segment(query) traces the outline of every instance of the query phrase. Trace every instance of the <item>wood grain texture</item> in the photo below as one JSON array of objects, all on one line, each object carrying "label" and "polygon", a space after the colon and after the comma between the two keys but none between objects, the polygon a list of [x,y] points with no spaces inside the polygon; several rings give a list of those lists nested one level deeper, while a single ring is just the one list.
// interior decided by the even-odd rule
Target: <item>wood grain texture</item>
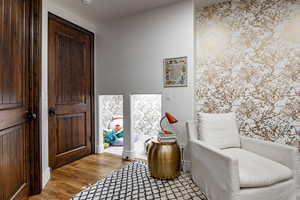
[{"label": "wood grain texture", "polygon": [[0,28],[1,38],[1,51],[1,57],[0,61],[1,69],[1,83],[0,104],[5,106],[11,104],[17,105],[22,103],[22,87],[24,79],[20,79],[18,74],[22,74],[24,72],[25,60],[25,47],[26,41],[24,39],[28,30],[24,27],[26,20],[26,14],[25,9],[26,5],[24,0],[23,1],[13,0],[2,0],[0,3],[0,18],[1,24]]},{"label": "wood grain texture", "polygon": [[25,193],[23,194],[28,195],[29,188],[28,181],[28,158],[26,144],[27,138],[25,130],[22,126],[18,126],[1,132],[5,132],[7,133],[0,137],[0,146],[4,151],[1,152],[0,157],[2,161],[1,174],[1,179],[5,181],[1,189],[4,193],[3,195],[3,199],[14,199],[11,197],[17,197],[24,198],[20,193]]},{"label": "wood grain texture", "polygon": [[49,49],[48,53],[49,71],[48,75],[49,77],[49,107],[52,111],[49,117],[49,159],[51,168],[56,168],[92,153],[93,119],[93,92],[93,52],[94,34],[60,18],[52,14],[49,14],[49,32],[48,37]]},{"label": "wood grain texture", "polygon": [[[4,108],[8,104],[16,104],[22,100],[20,93],[22,90],[22,83],[24,80],[24,78],[19,79],[15,72],[21,72],[21,75],[24,68],[24,42],[25,42],[23,38],[27,31],[23,29],[25,21],[21,21],[25,18],[25,14],[23,9],[25,8],[25,3],[7,0],[2,0],[1,3],[0,18],[1,24],[0,28],[1,38],[1,46],[0,50],[1,56],[0,62],[1,74],[1,84],[0,103]],[[16,14],[21,15],[17,18]],[[22,34],[19,33],[21,30]]]},{"label": "wood grain texture", "polygon": [[30,175],[29,170],[29,124],[26,117],[26,113],[29,108],[29,81],[30,81],[28,60],[29,60],[28,54],[26,53],[29,47],[30,37],[30,27],[25,25],[29,24],[30,19],[28,16],[30,13],[28,9],[29,5],[28,1],[22,0],[1,0],[0,3],[0,56],[0,100],[0,161],[0,196],[1,200],[16,199],[25,199],[29,194]]},{"label": "wood grain texture", "polygon": [[107,153],[105,153],[98,155],[92,155],[59,168],[52,171],[52,175],[50,180],[40,195],[33,196],[28,199],[31,200],[66,200],[83,190],[90,185],[96,183],[100,179],[102,179],[108,176],[114,171],[119,169],[125,166],[131,162],[127,161],[123,161],[121,157],[119,156]]},{"label": "wood grain texture", "polygon": [[38,193],[41,188],[41,163],[40,144],[41,138],[39,132],[39,120],[28,121],[26,116],[28,111],[38,114],[39,109],[40,97],[39,93],[40,89],[41,45],[41,0],[0,0],[0,178],[0,200],[27,198],[30,189],[30,193]]},{"label": "wood grain texture", "polygon": [[41,106],[40,102],[41,94],[41,67],[42,31],[42,0],[32,0],[27,2],[28,16],[31,20],[25,25],[30,28],[30,34],[28,35],[29,39],[28,49],[26,57],[28,57],[29,73],[30,78],[28,87],[30,88],[29,94],[30,98],[29,103],[29,111],[36,114],[37,118],[29,123],[29,148],[30,152],[29,157],[30,168],[29,166],[30,174],[30,194],[37,194],[41,192],[42,186],[42,159],[41,146],[42,139],[40,117]]}]

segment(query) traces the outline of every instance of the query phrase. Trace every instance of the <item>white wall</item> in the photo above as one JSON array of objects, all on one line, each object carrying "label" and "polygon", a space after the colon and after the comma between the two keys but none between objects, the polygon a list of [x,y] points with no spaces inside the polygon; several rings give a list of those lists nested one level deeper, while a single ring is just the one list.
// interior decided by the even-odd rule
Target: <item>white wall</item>
[{"label": "white wall", "polygon": [[[97,51],[97,47],[98,29],[98,25],[91,23],[87,20],[80,17],[80,13],[74,13],[70,12],[67,8],[64,8],[59,5],[57,5],[50,0],[43,0],[43,13],[42,36],[42,85],[41,104],[42,110],[41,114],[42,140],[42,162],[43,178],[42,176],[43,188],[49,180],[50,176],[50,171],[48,159],[49,154],[48,153],[48,12],[50,12],[65,19],[86,29],[90,31],[95,33],[95,54]],[[97,60],[95,60],[95,67],[97,64]]]},{"label": "white wall", "polygon": [[[185,133],[184,122],[193,118],[194,109],[193,108],[193,76],[194,54],[193,50],[194,42],[194,10],[192,0],[189,0],[169,6],[160,8],[106,24],[100,22],[96,25],[87,20],[80,17],[80,13],[73,13],[69,10],[48,0],[43,0],[43,18],[42,65],[42,111],[41,115],[42,135],[42,153],[43,187],[47,183],[50,177],[50,172],[48,160],[48,72],[48,12],[51,12],[86,29],[95,33],[95,86],[96,94],[124,94],[124,114],[127,119],[125,127],[130,133],[130,100],[129,95],[136,93],[161,93],[164,95],[163,104],[163,111],[167,111],[173,113],[181,123],[178,124],[180,132]],[[181,56],[188,56],[189,61],[188,80],[189,87],[185,88],[163,88],[163,59],[171,57],[180,57]],[[98,134],[98,127],[95,127]],[[97,111],[98,105],[95,106]]]},{"label": "white wall", "polygon": [[48,181],[50,177],[50,172],[48,158],[49,154],[48,153],[48,72],[48,58],[47,60],[48,54],[48,48],[47,43],[48,39],[47,34],[48,36],[48,2],[47,0],[43,0],[43,4],[42,13],[43,17],[42,22],[42,70],[42,81],[41,104],[42,110],[41,115],[41,119],[40,124],[41,122],[42,142],[42,173],[43,171],[42,179],[43,187],[46,187],[45,186]]},{"label": "white wall", "polygon": [[[188,0],[178,3],[160,8],[112,22],[108,24],[104,36],[99,45],[100,49],[98,56],[100,65],[97,70],[96,85],[97,83],[97,94],[125,94],[124,103],[125,126],[126,132],[130,132],[130,109],[129,95],[135,93],[163,93],[163,111],[167,111],[175,115],[180,123],[176,126],[179,126],[180,133],[185,134],[184,122],[193,119],[194,109],[193,69],[194,63],[194,6],[192,0]],[[182,56],[188,56],[188,88],[163,88],[163,58],[180,57]],[[131,144],[125,143],[125,151],[130,151]]]}]

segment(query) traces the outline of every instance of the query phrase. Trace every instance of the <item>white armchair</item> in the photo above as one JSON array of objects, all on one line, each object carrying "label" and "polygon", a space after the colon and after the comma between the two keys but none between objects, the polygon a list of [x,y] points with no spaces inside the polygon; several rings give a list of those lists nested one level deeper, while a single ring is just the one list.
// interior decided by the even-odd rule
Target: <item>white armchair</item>
[{"label": "white armchair", "polygon": [[[189,145],[192,164],[191,165],[191,171],[193,180],[207,196],[209,200],[296,200],[295,177],[295,167],[297,156],[297,149],[287,146],[240,136],[231,133],[236,131],[238,134],[238,128],[233,123],[232,119],[235,119],[235,114],[203,114],[200,119],[199,128],[195,126],[194,122],[188,122],[187,126],[189,138]],[[218,118],[215,120],[211,119]]]}]

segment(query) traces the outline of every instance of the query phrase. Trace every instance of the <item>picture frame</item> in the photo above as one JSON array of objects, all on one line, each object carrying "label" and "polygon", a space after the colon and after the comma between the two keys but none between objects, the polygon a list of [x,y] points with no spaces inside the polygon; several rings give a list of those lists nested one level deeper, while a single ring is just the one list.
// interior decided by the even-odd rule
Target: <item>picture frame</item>
[{"label": "picture frame", "polygon": [[164,85],[165,88],[170,87],[187,87],[188,85],[188,57],[178,57],[174,58],[168,58],[164,59],[163,75]]}]

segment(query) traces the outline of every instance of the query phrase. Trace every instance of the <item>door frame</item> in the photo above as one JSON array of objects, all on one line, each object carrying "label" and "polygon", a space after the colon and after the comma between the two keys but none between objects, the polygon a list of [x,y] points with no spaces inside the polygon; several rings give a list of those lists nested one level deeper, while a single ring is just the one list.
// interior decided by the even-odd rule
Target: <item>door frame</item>
[{"label": "door frame", "polygon": [[[95,34],[92,32],[70,21],[51,12],[48,12],[48,22],[50,18],[60,23],[70,27],[86,33],[91,39],[91,62],[91,67],[90,71],[91,85],[90,91],[91,97],[91,154],[95,154],[96,150],[95,135],[95,78],[94,73],[95,69],[95,52],[94,48],[95,44]],[[49,68],[48,67],[48,72],[49,72]],[[49,150],[49,145],[48,148]],[[49,73],[48,74],[49,77]]]},{"label": "door frame", "polygon": [[36,114],[37,116],[36,120],[32,120],[29,125],[29,175],[30,195],[39,194],[42,190],[42,151],[41,153],[42,145],[42,137],[40,120],[41,118],[41,66],[42,55],[41,57],[42,45],[42,0],[33,0],[27,1],[28,5],[30,22],[30,27],[28,48],[27,49],[29,53],[28,64],[29,62],[29,85],[30,89],[29,100],[29,111]]}]

